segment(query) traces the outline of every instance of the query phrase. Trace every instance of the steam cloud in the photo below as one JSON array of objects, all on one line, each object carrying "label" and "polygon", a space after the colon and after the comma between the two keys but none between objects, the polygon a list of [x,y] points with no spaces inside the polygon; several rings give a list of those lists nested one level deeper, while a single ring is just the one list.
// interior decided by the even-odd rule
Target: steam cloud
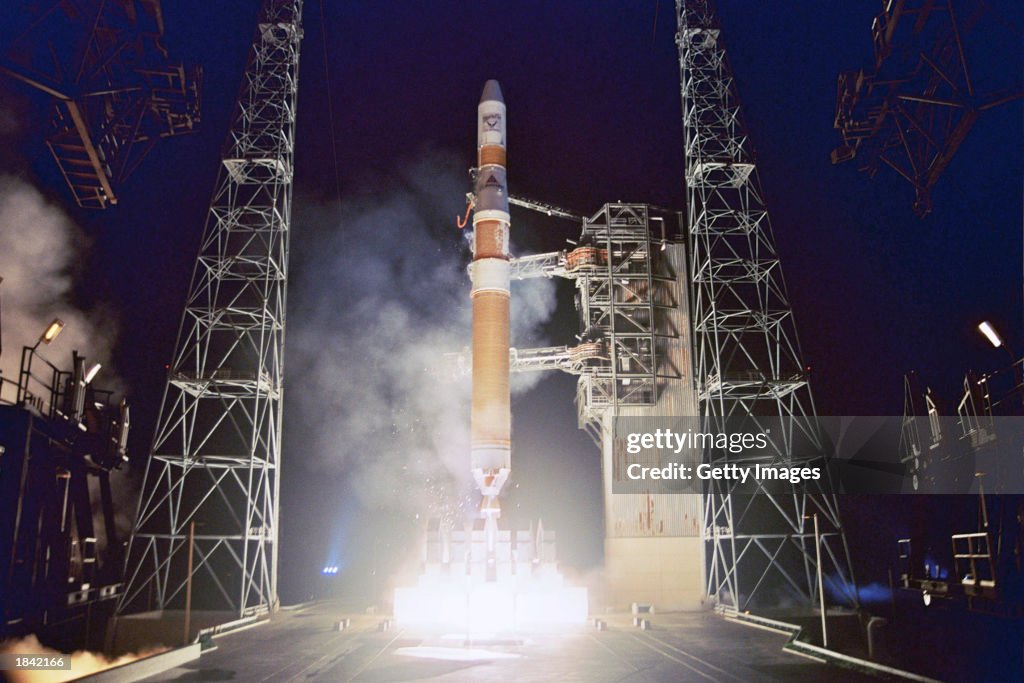
[{"label": "steam cloud", "polygon": [[82,311],[73,304],[71,297],[76,266],[80,255],[87,245],[81,233],[58,207],[50,203],[34,188],[15,176],[0,176],[0,272],[3,281],[0,285],[3,353],[0,357],[0,369],[8,380],[17,381],[22,346],[34,344],[50,321],[57,316],[66,323],[65,329],[51,345],[40,349],[40,354],[62,369],[70,369],[70,353],[75,349],[90,359],[104,364],[103,385],[110,386],[109,357],[117,333],[107,311]]},{"label": "steam cloud", "polygon": [[71,659],[71,668],[60,670],[9,670],[5,672],[12,683],[59,683],[73,680],[119,666],[166,651],[166,648],[156,648],[135,654],[128,654],[118,657],[107,657],[100,653],[82,651],[66,654],[41,644],[36,635],[30,635],[15,641],[0,642],[0,654],[11,655],[27,655]]},{"label": "steam cloud", "polygon": [[[322,207],[297,217],[297,252],[293,256],[287,379],[289,401],[298,407],[289,411],[288,432],[301,429],[310,460],[346,477],[366,508],[442,515],[453,512],[446,502],[467,494],[469,439],[469,375],[453,377],[455,364],[446,354],[467,351],[470,342],[469,259],[468,231],[460,233],[454,223],[466,185],[458,160],[434,157],[415,162],[396,179],[384,180],[338,207]],[[512,283],[512,344],[527,347],[542,344],[537,330],[553,313],[556,303],[554,282],[543,279]],[[525,376],[514,378],[513,391],[523,391],[540,378]]]},{"label": "steam cloud", "polygon": [[[0,331],[3,348],[0,357],[0,371],[4,378],[2,398],[9,401],[15,400],[22,348],[33,345],[53,318],[61,318],[66,327],[50,345],[40,347],[38,354],[64,371],[71,370],[71,351],[76,350],[93,362],[103,363],[103,369],[98,383],[104,388],[121,392],[124,387],[112,368],[110,357],[116,338],[116,324],[108,310],[82,311],[72,300],[76,269],[88,244],[85,238],[60,208],[49,202],[36,189],[17,177],[0,175],[0,278]],[[112,488],[115,498],[115,523],[122,536],[129,531],[137,492],[135,483],[122,471],[112,474]],[[33,365],[33,374],[46,377],[38,363]],[[95,492],[92,500],[98,504],[99,496]]]}]

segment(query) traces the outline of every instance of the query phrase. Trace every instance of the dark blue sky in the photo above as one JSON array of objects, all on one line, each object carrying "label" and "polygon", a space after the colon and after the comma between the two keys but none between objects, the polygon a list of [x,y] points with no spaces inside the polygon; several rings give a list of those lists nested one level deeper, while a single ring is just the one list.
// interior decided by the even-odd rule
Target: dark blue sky
[{"label": "dark blue sky", "polygon": [[[1021,296],[1022,127],[1020,102],[984,114],[935,190],[935,211],[923,221],[912,215],[912,189],[885,169],[872,181],[849,165],[832,167],[827,156],[838,140],[832,127],[836,73],[869,63],[872,2],[785,3],[748,1],[719,3],[720,18],[755,147],[806,357],[812,363],[820,411],[836,415],[900,411],[901,374],[914,368],[944,391],[955,392],[964,369],[988,370],[1000,363],[972,328],[981,318],[992,317],[1013,345],[1023,346]],[[512,191],[590,213],[607,200],[644,201],[682,207],[681,127],[672,5],[663,1],[636,3],[478,3],[424,5],[420,3],[327,3],[325,18],[331,83],[326,82],[319,2],[307,2],[299,110],[296,189],[297,197],[333,198],[334,183],[327,95],[333,100],[342,193],[348,193],[432,150],[464,156],[471,165],[475,130],[464,122],[485,78],[499,78],[509,101]],[[161,331],[156,351],[176,322],[221,144],[250,35],[254,2],[178,3],[166,5],[167,42],[176,56],[202,63],[206,72],[203,132],[163,145],[133,180],[118,211],[81,215],[95,237],[94,256],[109,274],[108,293],[131,325],[139,315]],[[1020,54],[1003,52],[995,63],[982,52],[976,60],[977,79],[1007,85],[1021,72]],[[523,249],[557,249],[573,229],[553,222],[547,235],[516,234]],[[64,199],[46,156],[37,153],[33,169],[56,195]],[[974,34],[967,44],[982,45],[987,36]],[[316,236],[296,233],[296,243]]]},{"label": "dark blue sky", "polygon": [[[1020,102],[983,114],[934,191],[934,212],[922,221],[911,212],[912,187],[885,169],[872,181],[849,165],[832,166],[827,155],[839,141],[832,127],[837,72],[867,65],[871,56],[869,26],[880,3],[837,0],[816,3],[722,0],[718,12],[755,148],[806,359],[812,366],[816,398],[822,414],[900,414],[903,372],[914,369],[953,400],[965,369],[992,370],[1004,362],[973,330],[979,320],[990,318],[1017,349],[1024,348],[1022,320],[1022,111]],[[335,197],[332,144],[336,144],[342,197],[385,191],[395,174],[423,155],[453,155],[466,169],[474,162],[476,102],[485,79],[499,78],[509,107],[511,192],[592,214],[606,201],[646,201],[682,209],[682,133],[673,5],[669,2],[518,2],[428,3],[406,2],[326,2],[323,24],[318,1],[307,2],[299,102],[295,188],[298,208]],[[120,206],[103,213],[84,213],[72,207],[42,142],[42,111],[26,89],[2,82],[0,96],[16,93],[18,110],[28,119],[24,134],[0,156],[10,170],[24,174],[66,208],[92,238],[88,274],[79,288],[82,304],[108,303],[120,314],[122,331],[117,363],[139,405],[133,437],[137,456],[145,451],[182,307],[224,136],[253,29],[256,2],[165,2],[166,41],[174,57],[205,67],[202,132],[160,145],[124,189]],[[584,524],[594,515],[595,458],[588,439],[576,431],[571,378],[556,376],[516,402],[517,447],[538,463],[559,453],[552,466],[570,484],[565,497],[587,499],[585,505],[551,505],[550,515],[571,525]],[[1020,49],[986,54],[986,44],[1018,45],[1012,40],[972,34],[967,39],[984,81],[1007,86],[1022,73]],[[558,250],[573,233],[571,224],[531,220],[544,229],[514,237],[524,251]],[[561,291],[558,320],[547,327],[552,343],[564,343],[575,326],[568,286]],[[311,230],[293,234],[296,253],[314,248],[323,235]],[[1013,24],[1023,25],[1016,3],[992,2]],[[312,474],[293,468],[285,484],[299,489]],[[286,427],[286,450],[302,451],[301,436]],[[547,476],[542,466],[521,473],[523,486]],[[458,193],[445,199],[454,216],[465,204]],[[334,136],[330,129],[328,99],[334,103]]]}]

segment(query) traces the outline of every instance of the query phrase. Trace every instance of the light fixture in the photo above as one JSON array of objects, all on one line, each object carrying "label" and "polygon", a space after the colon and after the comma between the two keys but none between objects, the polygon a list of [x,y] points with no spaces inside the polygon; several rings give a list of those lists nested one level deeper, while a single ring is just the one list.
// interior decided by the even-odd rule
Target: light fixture
[{"label": "light fixture", "polygon": [[22,367],[21,372],[26,381],[22,384],[19,380],[18,395],[18,404],[22,403],[29,396],[28,385],[32,381],[31,367],[34,356],[40,344],[50,344],[60,333],[66,324],[60,318],[54,318],[31,347],[25,345],[22,360]]},{"label": "light fixture", "polygon": [[652,220],[656,220],[660,222],[661,228],[661,242],[660,251],[664,252],[667,247],[666,233],[665,226],[665,222],[664,218],[658,217],[652,217]]},{"label": "light fixture", "polygon": [[102,367],[100,363],[94,363],[85,374],[83,378],[83,383],[87,385],[93,380],[98,373],[101,368]]},{"label": "light fixture", "polygon": [[49,344],[56,339],[65,326],[64,322],[58,318],[54,318],[41,335],[37,343]]},{"label": "light fixture", "polygon": [[999,348],[1003,346],[1004,342],[1001,337],[988,321],[983,321],[978,326],[978,330],[987,338],[994,348]]}]

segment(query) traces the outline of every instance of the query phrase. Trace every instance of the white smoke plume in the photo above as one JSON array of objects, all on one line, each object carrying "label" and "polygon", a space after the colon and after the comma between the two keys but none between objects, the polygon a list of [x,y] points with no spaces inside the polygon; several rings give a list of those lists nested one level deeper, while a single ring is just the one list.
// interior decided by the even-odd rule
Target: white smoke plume
[{"label": "white smoke plume", "polygon": [[[454,362],[447,354],[467,351],[470,341],[469,257],[468,231],[460,233],[454,221],[467,185],[458,161],[436,157],[415,162],[397,178],[383,180],[337,207],[323,207],[296,217],[296,239],[292,265],[287,358],[288,432],[301,431],[306,463],[345,475],[364,507],[436,515],[450,513],[450,500],[465,494],[469,475],[469,375],[453,376]],[[512,344],[526,347],[543,344],[538,329],[553,313],[556,303],[554,281],[538,280],[512,283]],[[529,387],[530,382],[515,382],[514,391]]]},{"label": "white smoke plume", "polygon": [[[64,371],[72,370],[72,351],[77,351],[91,361],[104,365],[96,383],[102,389],[123,393],[123,385],[111,363],[111,354],[116,338],[117,325],[111,312],[104,309],[84,311],[73,302],[73,290],[88,242],[64,212],[45,198],[38,190],[19,178],[0,175],[0,303],[0,332],[2,344],[0,367],[3,376],[2,397],[4,401],[15,401],[23,347],[34,345],[53,318],[60,318],[66,326],[51,344],[38,346],[37,355]],[[122,536],[130,530],[136,495],[136,486],[123,470],[112,473],[112,487],[115,503],[117,529]],[[48,368],[39,360],[33,362],[32,373],[43,381],[30,384],[30,390],[41,393],[49,380]],[[92,499],[98,509],[100,499],[97,492]]]},{"label": "white smoke plume", "polygon": [[18,640],[0,642],[0,654],[9,655],[24,655],[66,660],[70,658],[70,669],[38,670],[9,670],[5,672],[11,683],[61,683],[74,680],[164,652],[166,648],[155,648],[139,653],[128,654],[117,657],[108,657],[103,654],[86,651],[78,651],[68,654],[42,645],[34,634]]},{"label": "white smoke plume", "polygon": [[73,304],[72,293],[77,267],[88,244],[80,232],[59,207],[49,202],[33,187],[17,177],[0,175],[0,270],[0,298],[0,316],[3,350],[0,360],[0,369],[7,380],[17,382],[22,347],[33,345],[53,318],[60,318],[66,326],[54,343],[39,348],[39,354],[61,369],[70,370],[72,349],[105,366],[102,384],[109,387],[113,376],[110,367],[110,353],[116,337],[116,327],[107,311],[84,311]]}]

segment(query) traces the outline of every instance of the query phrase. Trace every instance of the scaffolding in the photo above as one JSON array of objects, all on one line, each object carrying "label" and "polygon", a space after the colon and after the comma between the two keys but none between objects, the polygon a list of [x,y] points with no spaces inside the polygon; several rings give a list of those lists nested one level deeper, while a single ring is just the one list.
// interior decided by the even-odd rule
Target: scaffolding
[{"label": "scaffolding", "polygon": [[1004,419],[1021,416],[1024,393],[1024,360],[1017,358],[1008,366],[979,376],[970,371],[963,377],[961,393],[953,411],[944,405],[915,372],[904,376],[904,406],[899,444],[900,462],[910,475],[914,491],[929,493],[948,493],[951,486],[959,485],[962,491],[979,489],[996,494],[1013,493],[1019,485],[1019,474],[1022,458],[1020,449],[1011,447],[1023,437],[1013,420]]},{"label": "scaffolding", "polygon": [[[745,127],[733,75],[723,47],[719,23],[710,0],[676,0],[687,201],[685,221],[689,247],[695,377],[702,431],[724,433],[742,428],[762,433],[770,423],[781,426],[771,432],[772,464],[806,465],[823,452],[810,388],[800,354],[794,323],[759,179],[753,149]],[[823,531],[820,537],[822,562],[850,603],[856,604],[850,562],[835,497],[825,488],[781,491],[744,488],[732,480],[707,481],[703,530],[708,557],[707,594],[723,610],[742,610],[795,596],[808,605],[818,602],[816,550],[812,518],[817,514]],[[709,450],[703,458],[715,464],[742,463],[742,456]]]},{"label": "scaffolding", "polygon": [[606,417],[624,407],[655,407],[659,396],[659,381],[680,378],[680,370],[665,362],[667,345],[678,339],[679,332],[667,323],[670,312],[686,305],[674,291],[675,276],[666,265],[666,249],[676,234],[674,226],[668,235],[666,225],[678,222],[678,213],[641,203],[608,203],[588,219],[536,200],[515,198],[512,203],[541,213],[581,222],[581,233],[573,250],[516,257],[510,261],[512,279],[559,277],[575,281],[575,299],[580,325],[577,345],[512,351],[512,371],[561,370],[578,376],[576,403],[580,428],[586,430],[600,446]]},{"label": "scaffolding", "polygon": [[925,0],[889,0],[872,22],[871,30],[874,58],[869,68],[842,72],[838,77],[834,127],[841,132],[842,144],[831,153],[833,164],[859,159],[858,169],[873,178],[883,164],[913,185],[915,191],[914,210],[921,219],[931,211],[931,190],[982,113],[1024,95],[1018,72],[1016,84],[1002,84],[992,92],[980,92],[971,71],[965,39],[987,12],[986,3]]},{"label": "scaffolding", "polygon": [[[94,387],[83,356],[73,353],[70,371],[61,369],[38,355],[37,346],[24,348],[17,382],[0,376],[0,458],[3,464],[0,479],[0,638],[19,637],[32,633],[50,642],[94,648],[102,646],[101,629],[94,628],[112,613],[122,587],[123,534],[118,533],[115,517],[116,480],[111,482],[112,472],[124,465],[130,421],[127,401],[113,402],[111,392]],[[76,634],[88,642],[77,641]]]},{"label": "scaffolding", "polygon": [[899,448],[901,463],[912,476],[913,491],[931,494],[971,492],[972,496],[927,496],[914,499],[915,516],[923,521],[911,527],[911,536],[898,540],[900,575],[899,587],[934,599],[962,605],[968,610],[1014,618],[1024,615],[1024,498],[1018,495],[1024,461],[1024,432],[1018,424],[1024,395],[1024,360],[1011,353],[1011,364],[980,376],[967,372],[955,410],[940,400],[915,372],[904,376],[904,405]]},{"label": "scaffolding", "polygon": [[160,0],[59,0],[42,9],[27,5],[6,29],[14,38],[0,47],[0,70],[48,95],[52,101],[46,144],[79,207],[101,209],[117,204],[123,182],[131,175],[158,140],[191,132],[199,126],[201,68],[172,62],[163,43],[164,25]]},{"label": "scaffolding", "polygon": [[127,587],[119,608],[122,613],[144,609],[173,610],[191,602],[194,608],[246,616],[277,608],[279,479],[284,338],[298,69],[301,38],[301,0],[265,0],[216,184],[168,378],[127,561]]},{"label": "scaffolding", "polygon": [[652,264],[652,244],[647,206],[642,204],[605,204],[599,212],[584,222],[578,248],[571,253],[567,270],[575,276],[577,292],[576,298],[581,328],[580,335],[584,341],[600,340],[605,350],[603,362],[592,365],[578,380],[576,401],[580,426],[589,431],[602,423],[605,411],[627,406],[654,406],[657,398],[657,377],[659,365],[659,343],[655,328],[655,287],[665,276],[655,274]]}]

